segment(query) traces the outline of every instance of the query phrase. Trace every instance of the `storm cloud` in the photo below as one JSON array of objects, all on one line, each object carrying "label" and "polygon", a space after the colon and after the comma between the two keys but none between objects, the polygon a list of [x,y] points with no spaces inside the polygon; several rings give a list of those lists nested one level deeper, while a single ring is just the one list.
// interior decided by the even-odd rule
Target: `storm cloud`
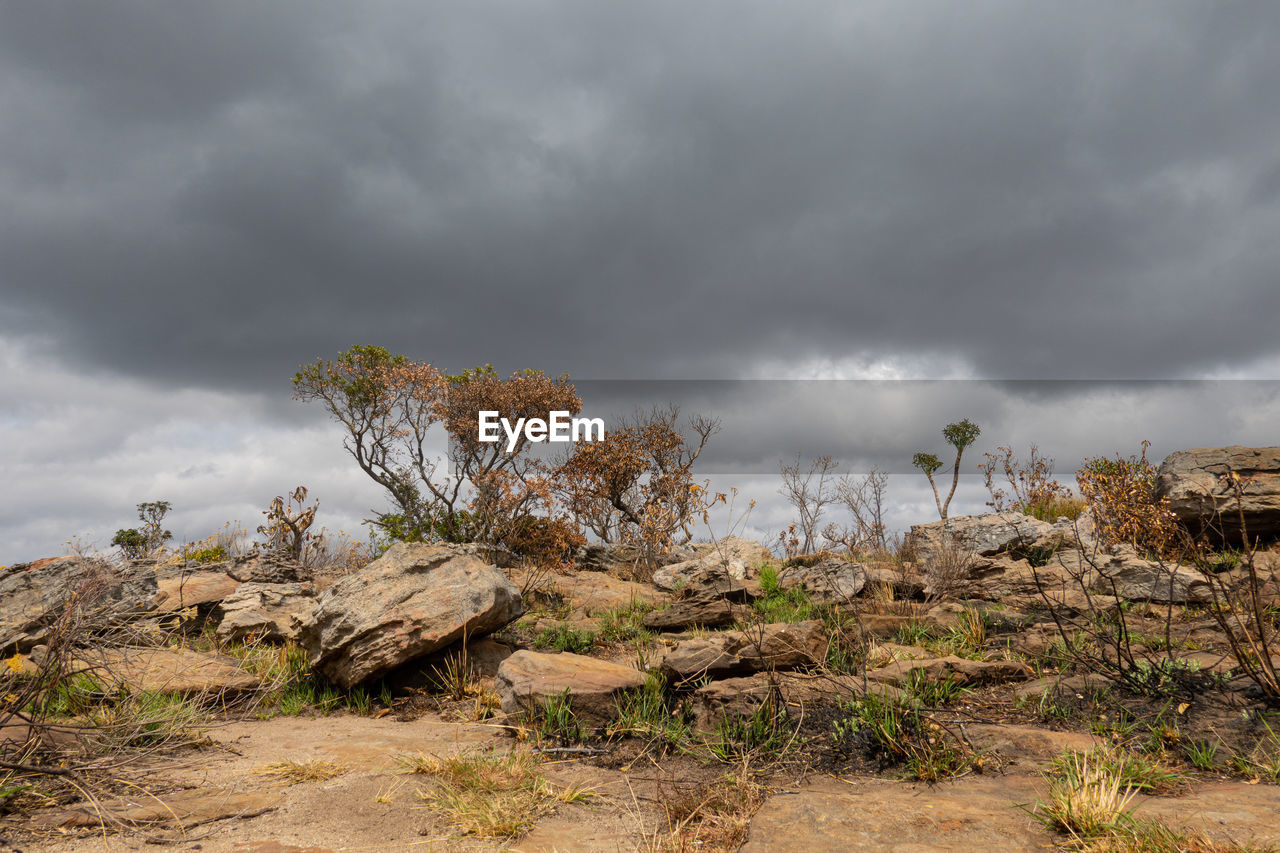
[{"label": "storm cloud", "polygon": [[[1280,212],[1280,8],[1268,3],[646,3],[194,2],[10,3],[0,13],[0,333],[7,372],[0,386],[9,502],[0,529],[0,561],[41,555],[78,530],[107,531],[130,520],[132,503],[181,492],[193,530],[219,513],[247,513],[303,479],[347,523],[357,523],[377,497],[353,475],[322,412],[289,402],[289,378],[299,365],[368,342],[453,370],[491,361],[503,372],[531,366],[594,380],[760,379],[1119,379],[1276,378]],[[740,437],[722,436],[716,466],[759,474],[768,460],[843,442],[895,460],[967,410],[900,400],[901,410],[859,410],[860,442],[847,442],[849,423],[821,417],[738,419]],[[1064,438],[1059,459],[1136,449],[1136,440],[1266,443],[1273,393],[1208,409],[1163,387],[1107,409],[1121,434],[1100,447]],[[992,442],[1052,441],[1062,401],[1111,391],[1054,391],[1035,403],[1009,389],[984,385],[988,420]],[[288,465],[270,446],[293,447]]]}]

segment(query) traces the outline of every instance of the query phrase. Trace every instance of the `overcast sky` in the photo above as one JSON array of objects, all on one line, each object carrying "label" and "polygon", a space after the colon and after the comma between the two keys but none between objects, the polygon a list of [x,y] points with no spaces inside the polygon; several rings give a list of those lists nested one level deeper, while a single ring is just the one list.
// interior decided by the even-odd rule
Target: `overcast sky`
[{"label": "overcast sky", "polygon": [[[177,536],[192,540],[233,519],[255,527],[269,498],[304,482],[321,501],[320,522],[350,531],[383,500],[348,459],[322,410],[290,400],[290,378],[299,365],[368,342],[453,371],[488,361],[505,372],[530,366],[593,380],[879,379],[1090,380],[1081,384],[878,386],[866,401],[845,402],[846,383],[788,405],[789,391],[731,384],[713,466],[758,493],[757,529],[774,533],[788,517],[766,472],[797,452],[835,452],[851,467],[940,450],[940,425],[967,416],[983,424],[982,450],[1039,442],[1067,480],[1082,455],[1132,453],[1148,437],[1156,457],[1191,444],[1276,444],[1277,388],[1265,382],[1105,385],[1102,380],[1272,380],[1280,374],[1280,5],[1260,2],[651,2],[71,2],[0,3],[0,495],[0,563],[60,553],[69,538],[104,546],[141,500],[170,499]],[[897,523],[927,520],[933,500],[900,461],[893,488]],[[981,509],[982,489],[966,483],[963,506]]]}]

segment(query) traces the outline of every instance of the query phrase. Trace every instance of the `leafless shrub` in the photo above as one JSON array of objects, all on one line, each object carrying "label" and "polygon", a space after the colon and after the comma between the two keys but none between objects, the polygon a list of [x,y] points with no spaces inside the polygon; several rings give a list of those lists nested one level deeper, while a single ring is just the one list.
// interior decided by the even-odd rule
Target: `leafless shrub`
[{"label": "leafless shrub", "polygon": [[883,553],[888,550],[884,517],[884,503],[888,479],[888,475],[874,467],[865,475],[857,479],[849,474],[842,475],[836,486],[836,497],[849,510],[852,520],[852,525],[842,526],[831,523],[823,530],[823,538],[833,545],[842,546],[852,554],[870,550]]},{"label": "leafless shrub", "polygon": [[781,465],[780,472],[783,484],[779,492],[792,504],[798,514],[793,537],[799,539],[797,554],[808,554],[813,552],[818,542],[818,523],[826,507],[836,499],[836,492],[832,480],[837,463],[828,455],[811,460],[806,470],[798,454],[794,463]]},{"label": "leafless shrub", "polygon": [[[1263,605],[1262,590],[1263,580],[1259,573],[1256,560],[1258,542],[1250,542],[1243,507],[1243,491],[1247,481],[1234,472],[1230,472],[1222,478],[1220,489],[1229,496],[1237,514],[1243,546],[1239,556],[1245,570],[1244,578],[1234,583],[1209,574],[1209,586],[1212,597],[1210,609],[1216,622],[1225,635],[1239,669],[1253,684],[1269,705],[1280,705],[1280,680],[1272,653],[1275,637],[1275,613]],[[1221,535],[1220,509],[1210,525]]]},{"label": "leafless shrub", "polygon": [[[1055,652],[1061,664],[1072,665],[1084,672],[1098,674],[1136,694],[1158,697],[1202,695],[1224,683],[1219,674],[1184,660],[1178,653],[1188,637],[1176,634],[1173,590],[1184,580],[1185,569],[1193,565],[1195,550],[1187,540],[1185,549],[1173,556],[1158,556],[1149,562],[1156,576],[1150,588],[1166,592],[1163,606],[1158,602],[1130,602],[1123,596],[1114,572],[1107,570],[1108,552],[1084,549],[1056,553],[1050,566],[1033,568],[1038,593],[1059,634]],[[1059,580],[1052,579],[1050,570],[1056,568]],[[1148,617],[1156,620],[1154,627],[1147,622]]]},{"label": "leafless shrub", "polygon": [[924,570],[924,576],[926,584],[926,600],[932,602],[948,598],[957,598],[969,584],[976,561],[976,554],[961,540],[948,530],[944,530],[937,546],[929,554]]}]

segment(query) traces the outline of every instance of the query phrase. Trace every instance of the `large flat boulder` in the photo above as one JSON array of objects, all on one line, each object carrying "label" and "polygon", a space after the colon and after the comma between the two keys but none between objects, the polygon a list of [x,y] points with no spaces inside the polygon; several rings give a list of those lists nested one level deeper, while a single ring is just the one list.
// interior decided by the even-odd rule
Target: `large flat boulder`
[{"label": "large flat boulder", "polygon": [[209,605],[215,605],[232,595],[240,586],[242,582],[228,575],[224,565],[191,569],[183,568],[166,570],[157,578],[157,591],[154,601],[158,612],[170,612]]},{"label": "large flat boulder", "polygon": [[0,652],[27,651],[49,639],[60,619],[74,607],[76,630],[83,635],[104,631],[146,615],[154,609],[157,585],[154,567],[133,566],[119,569],[99,560],[77,556],[68,556],[12,565],[0,571]]},{"label": "large flat boulder", "polygon": [[818,663],[825,658],[829,639],[820,620],[795,623],[780,623],[760,625],[741,631],[730,631],[682,641],[665,654],[658,667],[671,683],[683,683],[708,678],[714,679],[768,670],[789,670]]},{"label": "large flat boulder", "polygon": [[524,711],[569,692],[572,709],[576,715],[594,721],[612,720],[618,699],[627,691],[643,687],[646,677],[644,673],[628,666],[570,653],[553,654],[521,650],[507,657],[499,666],[495,679],[495,690],[500,697],[503,711],[510,714]]},{"label": "large flat boulder", "polygon": [[1241,537],[1240,520],[1233,492],[1222,487],[1222,478],[1234,471],[1244,480],[1242,508],[1249,537],[1274,538],[1280,536],[1280,446],[1260,447],[1227,446],[1177,451],[1166,457],[1159,467],[1156,490],[1157,497],[1165,499],[1177,519],[1194,533],[1204,533],[1237,542]]},{"label": "large flat boulder", "polygon": [[1053,525],[1018,512],[1007,512],[954,517],[947,520],[912,526],[905,538],[904,545],[915,554],[916,562],[926,571],[950,550],[973,556],[991,556],[1008,551],[1019,546],[1029,546],[1054,529]]},{"label": "large flat boulder", "polygon": [[1126,599],[1179,604],[1210,601],[1212,597],[1207,578],[1199,571],[1172,561],[1162,562],[1147,560],[1139,556],[1130,545],[1114,546],[1111,553],[1097,556],[1094,560],[1097,569],[1092,586],[1094,590]]},{"label": "large flat boulder", "polygon": [[262,685],[260,679],[244,671],[234,659],[226,656],[183,649],[155,648],[121,648],[84,650],[76,657],[75,666],[92,672],[99,682],[110,687],[124,687],[133,692],[208,694],[253,690]]},{"label": "large flat boulder", "polygon": [[398,542],[376,561],[332,585],[319,595],[311,619],[303,626],[298,639],[310,652],[312,666],[341,686],[348,687],[376,678],[407,662],[422,657],[465,637],[479,637],[500,629],[524,614],[519,590],[498,567],[446,546]]},{"label": "large flat boulder", "polygon": [[316,591],[313,583],[289,583],[273,584],[249,582],[241,585],[218,605],[215,616],[218,620],[217,635],[222,642],[237,642],[249,640],[264,640],[270,642],[283,642],[297,639],[304,625],[310,621],[316,605]]}]

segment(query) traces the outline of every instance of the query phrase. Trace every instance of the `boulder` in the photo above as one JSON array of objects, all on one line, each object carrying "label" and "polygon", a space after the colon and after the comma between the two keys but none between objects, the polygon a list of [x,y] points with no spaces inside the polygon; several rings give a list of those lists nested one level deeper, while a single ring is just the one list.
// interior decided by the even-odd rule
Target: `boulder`
[{"label": "boulder", "polygon": [[1094,520],[1091,509],[1084,509],[1076,519],[1061,518],[1052,525],[1050,529],[1042,533],[1030,546],[1030,551],[1051,552],[1066,549],[1076,549],[1091,553],[1103,544],[1097,541]]},{"label": "boulder", "polygon": [[1130,545],[1114,546],[1109,553],[1097,557],[1097,574],[1091,588],[1105,594],[1114,594],[1126,599],[1178,604],[1209,601],[1212,597],[1207,580],[1199,571],[1173,562],[1163,563],[1142,559]]},{"label": "boulder", "polygon": [[727,537],[712,545],[703,545],[698,547],[705,552],[695,558],[671,564],[658,569],[653,576],[653,584],[661,589],[672,590],[695,583],[705,576],[725,576],[738,580],[758,577],[758,565],[772,559],[771,552],[758,542],[734,537]]},{"label": "boulder", "polygon": [[1242,508],[1249,537],[1274,538],[1280,536],[1280,446],[1259,447],[1228,446],[1177,451],[1166,457],[1158,469],[1156,497],[1166,499],[1173,514],[1195,534],[1203,532],[1220,539],[1238,542],[1241,536],[1240,520],[1232,490],[1223,487],[1222,478],[1234,471],[1244,480]]},{"label": "boulder", "polygon": [[869,683],[860,676],[831,674],[812,675],[792,672],[762,673],[749,676],[734,677],[712,682],[694,690],[689,698],[695,726],[700,731],[715,732],[723,720],[751,716],[771,697],[777,708],[784,708],[795,719],[804,715],[809,707],[833,705],[836,701],[872,693],[892,699],[900,696],[899,688],[880,683]]},{"label": "boulder", "polygon": [[408,661],[419,658],[466,637],[478,637],[500,629],[524,614],[520,593],[499,568],[448,547],[415,543],[396,543],[379,559],[357,572],[342,578],[319,595],[311,619],[303,626],[298,639],[310,652],[312,666],[345,688],[373,679]]},{"label": "boulder", "polygon": [[951,551],[958,551],[966,555],[989,556],[1008,551],[1018,546],[1028,546],[1053,530],[1053,525],[1018,512],[1004,512],[950,518],[947,522],[941,521],[912,526],[903,543],[915,556],[917,562],[927,573],[932,565]]},{"label": "boulder", "polygon": [[195,694],[208,694],[252,690],[262,685],[259,679],[241,669],[235,659],[227,656],[184,649],[154,648],[106,648],[84,651],[78,654],[74,664],[77,669],[90,670],[99,681],[108,687],[122,686],[134,692],[153,692]]},{"label": "boulder", "polygon": [[802,587],[812,600],[824,603],[847,603],[861,592],[867,583],[868,575],[865,565],[836,558],[829,558],[810,566],[796,565],[783,567],[778,574],[779,587],[789,589],[797,586]]},{"label": "boulder", "polygon": [[571,653],[552,654],[521,650],[507,657],[499,666],[494,680],[495,690],[500,697],[503,711],[509,714],[527,710],[570,691],[572,711],[581,718],[598,722],[613,719],[619,698],[624,692],[642,687],[646,679],[645,674],[631,667]]},{"label": "boulder", "polygon": [[303,625],[309,621],[315,606],[315,586],[311,583],[268,584],[251,582],[242,584],[217,607],[217,637],[225,643],[256,639],[279,642],[297,639]]},{"label": "boulder", "polygon": [[132,567],[117,569],[102,561],[78,556],[68,556],[12,565],[0,571],[0,652],[26,651],[48,639],[54,626],[72,603],[78,609],[77,630],[84,632],[99,632],[134,620],[154,610],[157,585],[154,567]]},{"label": "boulder", "polygon": [[585,615],[597,615],[605,612],[628,609],[637,604],[656,605],[669,599],[667,594],[654,589],[651,585],[619,579],[599,572],[579,572],[554,577],[554,589],[568,601],[574,610]]},{"label": "boulder", "polygon": [[228,575],[224,567],[214,566],[192,569],[166,570],[157,577],[157,591],[154,601],[157,611],[165,614],[191,607],[199,607],[217,604],[233,594],[242,582]]},{"label": "boulder", "polygon": [[746,612],[746,608],[714,592],[706,592],[679,600],[666,609],[651,611],[644,616],[643,624],[648,629],[656,631],[676,631],[691,627],[716,628],[731,624],[741,615]]},{"label": "boulder", "polygon": [[787,670],[820,662],[825,657],[829,639],[821,622],[817,620],[791,624],[779,623],[756,626],[743,631],[732,631],[681,641],[663,657],[658,667],[671,683],[695,681],[704,677],[718,678],[767,670]]}]

